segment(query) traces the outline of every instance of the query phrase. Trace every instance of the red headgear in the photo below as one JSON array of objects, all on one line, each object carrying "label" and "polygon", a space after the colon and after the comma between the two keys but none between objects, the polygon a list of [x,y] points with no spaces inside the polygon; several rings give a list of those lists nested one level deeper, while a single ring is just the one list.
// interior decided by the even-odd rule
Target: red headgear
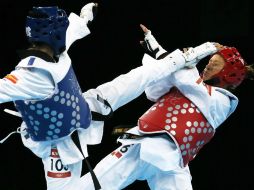
[{"label": "red headgear", "polygon": [[236,88],[244,79],[246,74],[246,70],[245,66],[246,64],[245,62],[236,48],[232,47],[226,47],[226,46],[221,50],[216,53],[220,55],[224,58],[225,62],[225,66],[224,67],[218,74],[214,75],[213,79],[214,78],[218,78],[219,79],[219,83],[215,86],[218,86],[224,88],[230,87],[232,88]]}]

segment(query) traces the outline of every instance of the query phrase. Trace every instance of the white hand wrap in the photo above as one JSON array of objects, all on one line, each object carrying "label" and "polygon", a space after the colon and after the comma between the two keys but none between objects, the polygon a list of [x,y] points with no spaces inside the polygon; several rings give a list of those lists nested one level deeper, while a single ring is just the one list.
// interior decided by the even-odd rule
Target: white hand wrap
[{"label": "white hand wrap", "polygon": [[205,43],[200,45],[194,48],[189,48],[187,52],[183,53],[184,59],[185,57],[186,62],[185,66],[191,68],[195,67],[198,62],[203,58],[209,55],[216,53],[218,51],[214,44],[215,43],[207,42]]},{"label": "white hand wrap", "polygon": [[87,4],[81,9],[80,16],[82,18],[86,21],[87,24],[89,22],[87,21],[92,21],[94,17],[93,12],[93,8],[95,5],[95,3],[89,3]]},{"label": "white hand wrap", "polygon": [[146,33],[145,32],[145,37],[144,39],[148,46],[151,46],[147,48],[151,51],[151,52],[158,48],[159,51],[157,52],[155,56],[156,58],[156,59],[162,54],[166,52],[167,51],[163,49],[157,41],[152,34],[150,30]]}]

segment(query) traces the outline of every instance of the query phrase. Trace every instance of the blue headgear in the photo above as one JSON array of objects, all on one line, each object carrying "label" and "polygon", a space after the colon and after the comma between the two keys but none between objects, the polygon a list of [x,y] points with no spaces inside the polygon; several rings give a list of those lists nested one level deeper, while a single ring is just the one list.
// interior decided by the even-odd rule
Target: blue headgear
[{"label": "blue headgear", "polygon": [[29,42],[40,42],[45,43],[51,47],[54,51],[55,55],[58,55],[65,50],[66,46],[65,47],[66,37],[66,31],[69,24],[69,21],[67,16],[64,10],[60,9],[56,6],[52,6],[54,7],[33,7],[33,9],[29,12],[29,16],[27,16],[26,23],[26,34]]}]

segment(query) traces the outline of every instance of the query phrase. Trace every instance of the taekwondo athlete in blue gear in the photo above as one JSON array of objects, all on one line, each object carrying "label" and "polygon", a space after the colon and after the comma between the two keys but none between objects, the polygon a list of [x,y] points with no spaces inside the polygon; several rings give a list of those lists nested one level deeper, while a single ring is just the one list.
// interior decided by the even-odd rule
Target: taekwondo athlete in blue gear
[{"label": "taekwondo athlete in blue gear", "polygon": [[[66,138],[70,138],[71,133],[82,128],[84,129],[90,126],[91,120],[91,112],[88,105],[83,96],[71,64],[67,51],[71,44],[76,40],[88,35],[90,32],[87,26],[88,22],[93,20],[94,14],[94,8],[98,6],[92,2],[82,8],[80,17],[71,12],[69,19],[64,10],[60,9],[56,6],[52,7],[33,7],[26,19],[26,30],[27,38],[31,45],[27,50],[20,51],[21,60],[12,73],[1,79],[1,98],[0,102],[13,101],[23,120],[23,132],[24,144],[34,152],[38,156],[42,158],[51,157],[51,162],[61,163],[60,156],[58,156],[56,141]],[[62,186],[67,187],[73,177],[75,179],[76,168],[70,169],[66,166],[59,170],[59,164],[56,173],[47,170],[48,162],[43,159],[48,189],[53,189],[58,188]],[[57,182],[62,182],[61,178],[63,179],[69,177],[63,184],[59,186]],[[109,109],[111,109],[109,104],[105,101]],[[63,168],[64,172],[60,172]]]},{"label": "taekwondo athlete in blue gear", "polygon": [[[51,74],[57,87],[52,95],[46,99],[26,102],[22,100],[15,101],[15,105],[21,114],[27,126],[27,131],[32,139],[35,141],[42,141],[55,140],[67,136],[78,128],[86,128],[90,125],[91,119],[91,115],[89,107],[82,95],[82,93],[71,65],[67,65],[64,70],[66,74],[59,80],[57,79],[55,74]],[[65,50],[66,31],[69,24],[68,17],[64,11],[56,7],[34,7],[27,18],[26,27],[28,40],[32,43],[44,43],[50,46],[53,49],[55,57]],[[31,68],[35,67],[43,70],[47,70],[49,73],[56,72],[57,67],[52,68],[52,64],[38,62],[35,57],[26,57],[17,67]]]},{"label": "taekwondo athlete in blue gear", "polygon": [[[82,161],[88,154],[86,145],[99,144],[102,140],[104,121],[100,118],[96,118],[90,114],[96,112],[105,116],[109,114],[142,94],[147,87],[154,84],[187,64],[183,52],[179,50],[175,51],[161,60],[156,64],[145,64],[132,70],[126,74],[120,76],[109,82],[103,84],[94,89],[91,89],[81,94],[81,91],[71,66],[71,60],[67,52],[70,46],[73,42],[90,34],[90,31],[87,25],[89,21],[92,21],[94,16],[93,11],[96,4],[90,3],[82,7],[80,16],[72,13],[67,17],[63,10],[56,7],[40,7],[34,8],[27,18],[27,22],[26,33],[31,45],[28,49],[20,52],[21,56],[21,60],[14,70],[0,81],[0,103],[14,101],[24,120],[20,129],[23,144],[28,148],[37,156],[41,158],[44,165],[45,176],[48,190],[63,189],[61,190],[80,189],[77,185],[80,181],[82,166]],[[79,150],[71,137],[72,131],[77,131],[82,152]],[[149,57],[145,56],[143,62],[149,61]]]}]

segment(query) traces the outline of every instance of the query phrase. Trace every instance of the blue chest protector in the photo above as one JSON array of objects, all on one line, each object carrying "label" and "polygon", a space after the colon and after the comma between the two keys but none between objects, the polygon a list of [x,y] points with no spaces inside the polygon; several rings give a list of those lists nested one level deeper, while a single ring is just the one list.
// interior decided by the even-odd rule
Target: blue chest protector
[{"label": "blue chest protector", "polygon": [[17,109],[21,114],[23,119],[27,126],[27,131],[31,138],[35,141],[45,141],[56,140],[67,136],[77,129],[82,128],[88,128],[90,124],[91,120],[91,113],[88,104],[82,96],[81,90],[72,67],[70,66],[69,70],[65,76],[57,85],[58,88],[52,96],[46,99],[37,101],[15,101],[15,105]]}]

